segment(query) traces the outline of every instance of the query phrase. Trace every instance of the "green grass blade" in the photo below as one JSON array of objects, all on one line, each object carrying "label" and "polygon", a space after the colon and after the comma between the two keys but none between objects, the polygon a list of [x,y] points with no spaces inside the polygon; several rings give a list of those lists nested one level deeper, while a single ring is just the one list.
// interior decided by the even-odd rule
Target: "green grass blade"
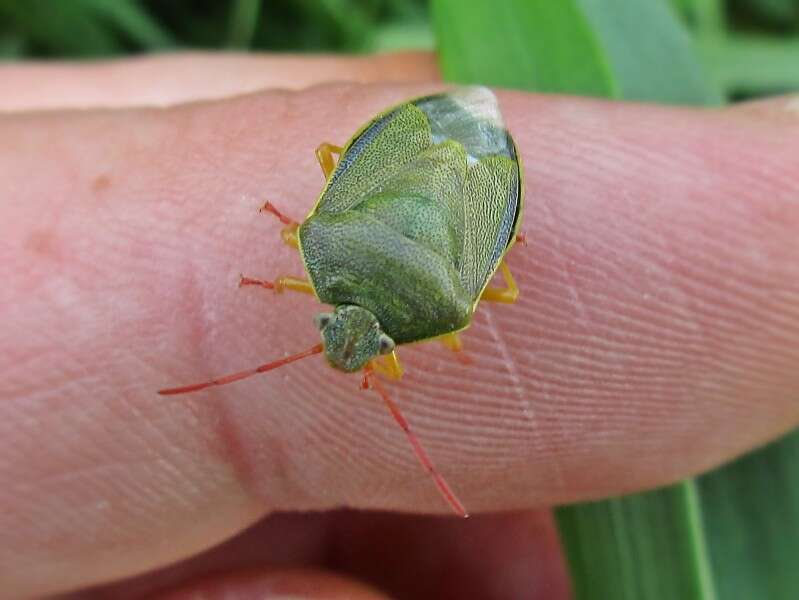
[{"label": "green grass blade", "polygon": [[677,12],[692,29],[701,35],[708,34],[717,34],[724,29],[724,10],[722,4],[722,0],[669,0],[673,7]]},{"label": "green grass blade", "polygon": [[703,501],[706,533],[720,598],[724,600],[796,600],[799,596],[799,431],[794,433],[758,452],[747,456],[730,465],[700,478],[699,485]]},{"label": "green grass blade", "polygon": [[25,49],[24,41],[20,36],[11,34],[0,34],[0,60],[7,60],[18,59],[23,56]]},{"label": "green grass blade", "polygon": [[122,45],[115,34],[90,11],[82,0],[28,0],[24,2],[16,0],[2,0],[0,4],[0,22],[13,23],[15,32],[28,41],[30,46],[37,54],[65,56],[99,56],[119,53],[122,49]]},{"label": "green grass blade", "polygon": [[620,89],[620,96],[626,99],[681,104],[721,104],[721,94],[709,83],[697,57],[693,42],[664,0],[577,0],[600,40]]},{"label": "green grass blade", "polygon": [[370,50],[378,52],[385,52],[411,49],[432,50],[435,46],[435,39],[427,21],[418,19],[417,20],[397,22],[380,26],[375,31]]},{"label": "green grass blade", "polygon": [[371,45],[371,38],[373,24],[372,15],[368,5],[355,3],[350,0],[318,0],[318,5],[335,26],[339,32],[345,48],[355,51],[363,50]]},{"label": "green grass blade", "polygon": [[799,37],[789,38],[766,37],[741,34],[731,34],[727,36],[712,36],[699,39],[698,45],[702,59],[707,69],[729,96],[785,92],[799,89]]},{"label": "green grass blade", "polygon": [[663,490],[567,508],[556,511],[563,544],[571,561],[575,597],[622,600],[649,600],[696,599],[711,600],[715,598],[713,578],[709,566],[699,500],[693,482],[686,482]]},{"label": "green grass blade", "polygon": [[486,2],[482,0],[434,0],[431,5],[433,22],[439,49],[440,66],[446,79],[464,83],[480,82],[484,84],[545,92],[560,92],[607,97],[618,96],[618,87],[607,62],[607,57],[587,20],[574,0],[504,0],[500,2]]},{"label": "green grass blade", "polygon": [[258,24],[258,20],[261,7],[261,0],[234,0],[230,12],[227,43],[228,47],[245,49],[251,46]]},{"label": "green grass blade", "polygon": [[104,0],[81,0],[88,12],[107,22],[138,44],[145,50],[161,50],[177,46],[176,42],[169,32],[163,28],[134,0],[115,0],[111,2]]},{"label": "green grass blade", "polygon": [[558,92],[674,103],[719,104],[722,97],[707,80],[697,59],[691,39],[663,0],[559,0],[509,0],[498,4],[475,1],[437,0],[432,3],[433,20],[440,50],[440,63],[445,77],[451,81],[470,82],[548,92]]}]

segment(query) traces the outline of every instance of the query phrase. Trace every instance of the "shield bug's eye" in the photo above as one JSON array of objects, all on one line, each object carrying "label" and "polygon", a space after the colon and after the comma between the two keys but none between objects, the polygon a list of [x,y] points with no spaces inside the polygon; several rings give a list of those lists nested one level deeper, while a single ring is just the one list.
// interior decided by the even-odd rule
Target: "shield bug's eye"
[{"label": "shield bug's eye", "polygon": [[388,354],[393,351],[395,347],[395,343],[392,338],[385,334],[381,334],[379,340],[379,354]]},{"label": "shield bug's eye", "polygon": [[318,313],[314,318],[314,322],[316,326],[320,331],[326,327],[331,321],[333,317],[332,313]]}]

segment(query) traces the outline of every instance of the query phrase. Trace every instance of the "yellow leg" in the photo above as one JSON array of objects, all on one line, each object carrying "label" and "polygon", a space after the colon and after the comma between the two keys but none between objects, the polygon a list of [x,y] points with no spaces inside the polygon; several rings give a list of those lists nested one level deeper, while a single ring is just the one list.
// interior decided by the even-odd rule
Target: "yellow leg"
[{"label": "yellow leg", "polygon": [[286,227],[281,230],[281,238],[284,243],[285,244],[295,249],[299,250],[299,244],[297,234],[297,230],[299,225],[295,223]]},{"label": "yellow leg", "polygon": [[316,152],[316,156],[325,177],[328,178],[335,168],[336,164],[332,155],[335,154],[340,155],[344,148],[324,142],[317,147]]},{"label": "yellow leg", "polygon": [[286,276],[279,277],[273,282],[241,276],[239,284],[240,287],[249,285],[258,286],[273,290],[277,293],[281,293],[286,289],[309,294],[314,294],[313,288],[308,281],[297,278]]},{"label": "yellow leg", "polygon": [[447,348],[454,352],[459,362],[466,365],[471,365],[472,361],[470,357],[463,353],[463,344],[459,333],[456,332],[439,337],[438,340]]},{"label": "yellow leg", "polygon": [[514,303],[517,299],[519,294],[519,290],[515,281],[509,269],[504,260],[500,264],[499,268],[506,286],[505,288],[488,287],[484,290],[481,296],[481,300],[505,303]]},{"label": "yellow leg", "polygon": [[373,359],[370,364],[373,370],[378,373],[382,374],[392,379],[399,380],[403,374],[403,369],[394,350],[390,354]]},{"label": "yellow leg", "polygon": [[261,207],[260,212],[269,212],[278,218],[286,226],[281,231],[281,238],[285,244],[299,250],[297,235],[298,223],[283,214],[270,202],[267,202]]},{"label": "yellow leg", "polygon": [[451,350],[455,352],[461,352],[463,349],[463,344],[459,334],[457,333],[451,333],[438,338],[441,343],[446,347]]}]

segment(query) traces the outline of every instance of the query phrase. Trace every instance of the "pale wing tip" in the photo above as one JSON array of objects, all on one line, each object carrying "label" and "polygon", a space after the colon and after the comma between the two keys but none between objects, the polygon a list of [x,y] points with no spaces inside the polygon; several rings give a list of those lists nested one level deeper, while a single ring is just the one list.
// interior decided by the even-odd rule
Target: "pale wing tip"
[{"label": "pale wing tip", "polygon": [[496,96],[488,87],[475,85],[471,86],[458,87],[449,93],[453,100],[464,110],[476,118],[480,120],[486,121],[499,128],[505,128]]}]

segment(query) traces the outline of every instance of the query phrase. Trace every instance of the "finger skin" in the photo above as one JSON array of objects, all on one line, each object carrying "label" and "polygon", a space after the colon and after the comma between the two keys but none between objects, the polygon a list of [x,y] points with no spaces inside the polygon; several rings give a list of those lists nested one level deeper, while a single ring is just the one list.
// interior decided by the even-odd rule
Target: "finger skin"
[{"label": "finger skin", "polygon": [[[307,214],[323,183],[312,151],[319,141],[343,142],[363,121],[393,103],[439,87],[335,85],[295,93],[273,92],[170,109],[22,115],[0,119],[0,191],[4,198],[0,235],[0,575],[9,594],[38,595],[137,573],[185,557],[235,533],[269,510],[342,507],[446,512],[446,507],[374,394],[358,391],[358,378],[332,371],[319,356],[260,377],[185,397],[161,398],[154,391],[246,368],[319,343],[311,318],[321,309],[311,297],[235,287],[240,273],[263,278],[303,272],[299,257],[279,242],[279,223],[256,210],[267,198],[297,220]],[[799,408],[799,136],[797,127],[722,111],[692,111],[505,92],[499,99],[525,162],[528,195],[523,227],[529,246],[515,248],[508,260],[522,290],[516,306],[482,305],[463,341],[474,364],[465,366],[435,344],[399,350],[408,376],[390,389],[438,467],[472,513],[566,502],[656,486],[702,471],[797,426]]]},{"label": "finger skin", "polygon": [[223,53],[183,52],[114,61],[76,62],[0,63],[0,79],[3,83],[3,92],[0,96],[0,112],[67,109],[72,108],[115,108],[139,106],[166,106],[192,101],[216,99],[248,93],[267,88],[299,90],[325,81],[375,82],[436,81],[440,79],[435,55],[425,52],[405,52],[364,56],[322,55],[279,55]]}]

